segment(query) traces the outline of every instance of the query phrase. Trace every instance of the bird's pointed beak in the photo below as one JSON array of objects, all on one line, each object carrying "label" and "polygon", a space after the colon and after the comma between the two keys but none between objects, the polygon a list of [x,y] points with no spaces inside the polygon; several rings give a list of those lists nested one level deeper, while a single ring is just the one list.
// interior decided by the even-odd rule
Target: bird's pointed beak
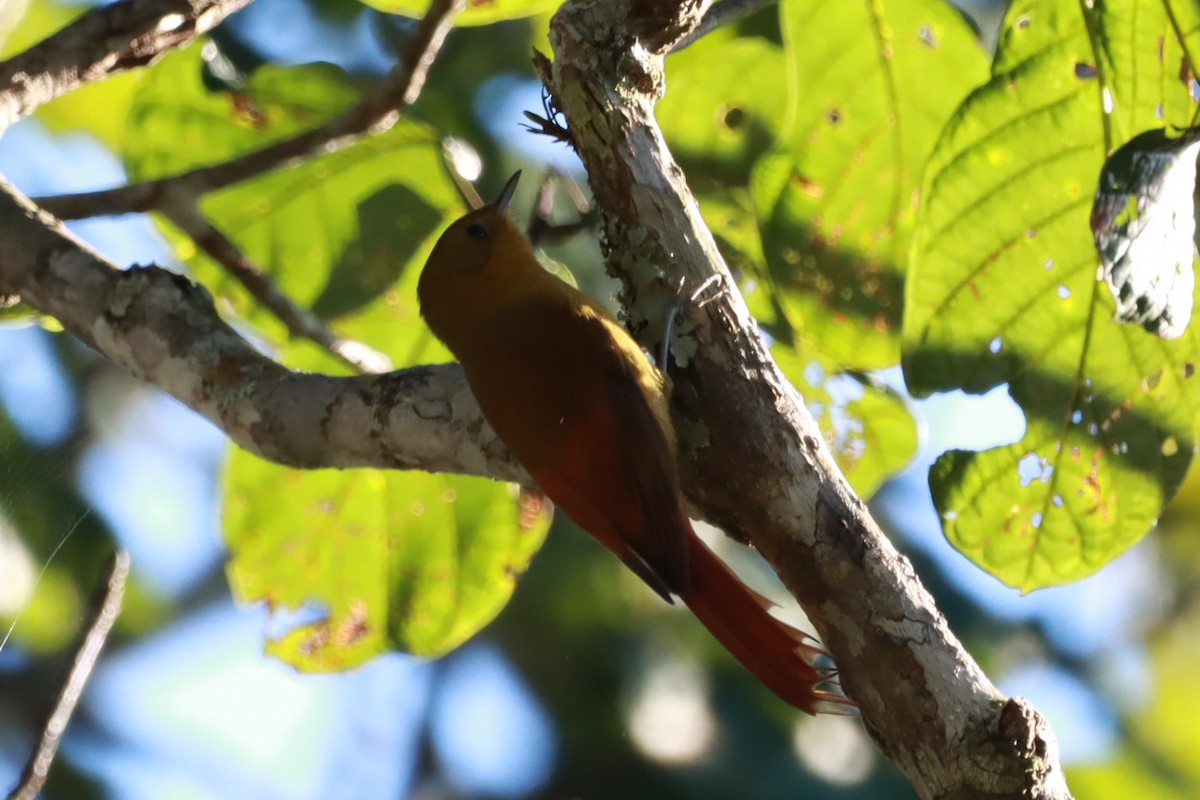
[{"label": "bird's pointed beak", "polygon": [[521,176],[521,171],[517,170],[510,178],[502,190],[494,205],[499,214],[505,214],[507,211],[515,192],[518,183]]}]

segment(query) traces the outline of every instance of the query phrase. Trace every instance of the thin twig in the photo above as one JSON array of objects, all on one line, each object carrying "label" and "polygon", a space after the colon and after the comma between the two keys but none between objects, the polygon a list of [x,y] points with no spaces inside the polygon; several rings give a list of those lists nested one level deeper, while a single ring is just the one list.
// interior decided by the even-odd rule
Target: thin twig
[{"label": "thin twig", "polygon": [[315,155],[329,154],[346,148],[365,137],[386,132],[397,123],[403,110],[415,102],[456,15],[465,5],[466,0],[434,0],[406,46],[401,61],[373,92],[359,104],[324,124],[261,149],[227,161],[150,181],[109,190],[42,198],[35,201],[60,219],[79,219],[95,216],[142,212],[159,208],[170,193],[197,198],[208,192],[246,180],[276,169],[294,166]]},{"label": "thin twig", "polygon": [[[478,175],[480,163],[478,154],[468,144],[454,137],[447,136],[442,139],[442,163],[467,207],[473,209],[480,209],[484,203],[471,181]],[[468,177],[463,166],[469,166],[473,177]]]},{"label": "thin twig", "polygon": [[[527,231],[530,240],[536,245],[546,242],[568,238],[595,225],[598,214],[575,181],[551,166],[546,171],[539,186]],[[567,223],[554,223],[551,218],[558,188],[564,188],[576,211],[579,216],[577,220]]]},{"label": "thin twig", "polygon": [[328,328],[318,317],[297,304],[275,285],[270,276],[241,251],[239,246],[208,220],[194,204],[181,200],[165,204],[160,211],[191,238],[199,247],[224,267],[227,272],[244,286],[258,302],[283,322],[291,336],[309,339],[344,361],[361,374],[388,372],[394,367],[389,357],[361,342],[340,337]]},{"label": "thin twig", "polygon": [[699,39],[716,29],[742,20],[767,7],[777,4],[778,0],[722,0],[711,6],[695,29],[685,36],[672,48],[671,52],[678,52],[693,44]]},{"label": "thin twig", "polygon": [[26,763],[19,783],[8,796],[8,800],[34,800],[42,790],[65,731],[108,636],[120,613],[126,584],[130,569],[130,555],[123,548],[115,553],[106,572],[104,583],[98,591],[90,623],[80,643],[73,664],[56,702],[43,727],[39,743]]}]

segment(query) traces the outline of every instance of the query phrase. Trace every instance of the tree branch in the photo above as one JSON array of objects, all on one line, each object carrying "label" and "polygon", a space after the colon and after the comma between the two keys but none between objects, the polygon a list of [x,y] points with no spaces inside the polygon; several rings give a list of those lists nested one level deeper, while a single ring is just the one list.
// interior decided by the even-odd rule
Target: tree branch
[{"label": "tree branch", "polygon": [[395,125],[404,109],[415,102],[456,15],[466,0],[435,0],[409,40],[400,62],[372,94],[352,109],[322,125],[229,161],[154,181],[111,190],[40,199],[41,206],[64,219],[159,209],[285,324],[291,336],[310,339],[358,371],[376,373],[392,369],[388,357],[362,343],[345,339],[332,332],[322,321],[281,292],[266,273],[241,252],[238,246],[200,213],[198,202],[203,194],[226,185],[251,178],[276,168],[292,166],[313,155],[329,153],[349,146],[364,137],[384,132]]},{"label": "tree branch", "polygon": [[[674,406],[689,497],[710,520],[761,550],[808,614],[838,664],[842,685],[860,706],[867,730],[925,798],[1068,798],[1053,734],[1025,701],[1004,699],[958,642],[906,560],[897,553],[841,475],[813,418],[773,359],[741,297],[732,291],[694,315],[697,354],[674,377]],[[663,90],[662,57],[699,22],[705,3],[662,0],[571,0],[556,13],[549,36],[557,61],[536,60],[542,77],[566,117],[603,216],[608,269],[624,282],[626,306],[639,324],[660,316],[679,275],[695,286],[716,273],[733,280],[654,119],[653,107]]]},{"label": "tree branch", "polygon": [[0,64],[0,131],[33,112],[37,107],[84,84],[148,64],[168,50],[179,47],[211,29],[229,15],[248,4],[251,0],[122,0],[86,12],[78,20],[29,49]]},{"label": "tree branch", "polygon": [[698,25],[673,45],[671,52],[678,52],[693,44],[699,39],[718,28],[738,22],[766,8],[777,4],[779,0],[721,0],[709,6]]},{"label": "tree branch", "polygon": [[54,707],[45,722],[39,742],[29,757],[18,784],[8,796],[8,800],[34,800],[42,791],[64,733],[112,628],[120,614],[130,567],[130,556],[126,550],[117,550],[106,572],[102,586],[98,589],[90,622],[79,644],[72,667],[67,676]]},{"label": "tree branch", "polygon": [[485,423],[457,365],[427,366],[379,375],[342,378],[289,371],[255,349],[218,318],[210,294],[184,277],[153,266],[122,271],[104,260],[12,186],[0,178],[0,294],[16,294],[134,376],[159,387],[213,422],[242,447],[270,460],[298,468],[361,466],[455,472],[528,482],[525,475]]},{"label": "tree branch", "polygon": [[465,6],[466,0],[434,0],[408,42],[401,60],[388,76],[359,104],[320,126],[227,161],[150,181],[114,189],[39,199],[38,203],[60,219],[77,219],[101,215],[116,215],[154,210],[168,203],[195,201],[204,194],[273,170],[297,165],[312,156],[332,153],[346,148],[366,137],[386,132],[398,122],[402,112],[416,100],[457,13]]},{"label": "tree branch", "polygon": [[343,338],[332,331],[315,315],[300,306],[284,293],[264,270],[248,258],[233,241],[207,219],[196,205],[171,203],[162,210],[165,215],[195,242],[197,246],[223,266],[226,271],[242,284],[259,303],[283,322],[292,337],[307,338],[339,358],[360,373],[381,373],[392,369],[391,360],[384,354],[361,342]]}]

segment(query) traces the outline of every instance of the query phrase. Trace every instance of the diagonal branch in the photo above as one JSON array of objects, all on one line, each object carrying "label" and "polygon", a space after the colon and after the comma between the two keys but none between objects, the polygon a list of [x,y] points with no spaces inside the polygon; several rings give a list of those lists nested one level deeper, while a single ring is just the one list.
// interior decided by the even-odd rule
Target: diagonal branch
[{"label": "diagonal branch", "polygon": [[465,6],[466,0],[433,0],[428,11],[412,35],[397,66],[362,102],[322,125],[227,161],[146,182],[113,189],[49,198],[39,198],[39,204],[62,220],[149,211],[160,208],[174,195],[195,200],[206,193],[278,169],[295,166],[314,156],[327,154],[347,148],[364,138],[385,132],[395,126],[403,112],[416,100],[457,13]]},{"label": "diagonal branch", "polygon": [[688,47],[704,36],[721,27],[733,24],[749,17],[766,8],[777,4],[780,0],[720,0],[711,5],[695,28],[673,45],[672,52],[678,52]]},{"label": "diagonal branch", "polygon": [[[716,524],[761,550],[810,617],[837,662],[842,685],[859,705],[867,731],[925,798],[1069,798],[1052,732],[1027,702],[1003,697],[963,648],[908,563],[895,550],[840,473],[813,418],[772,357],[740,295],[730,291],[694,315],[697,354],[674,377],[673,412],[681,435],[682,467],[690,499]],[[565,115],[603,217],[605,254],[609,271],[624,282],[626,307],[637,324],[659,316],[679,277],[697,286],[716,273],[733,285],[726,266],[654,118],[653,107],[663,91],[662,57],[699,22],[704,0],[569,0],[555,15],[549,36],[556,60],[535,62],[557,106]]]},{"label": "diagonal branch", "polygon": [[267,309],[283,322],[291,336],[312,340],[361,373],[377,373],[392,369],[389,358],[367,345],[338,336],[320,320],[281,291],[266,272],[251,261],[234,242],[202,215],[198,204],[202,194],[274,169],[294,166],[311,157],[343,149],[368,136],[387,131],[395,125],[404,110],[418,98],[440,48],[465,0],[435,0],[408,42],[399,63],[373,93],[355,107],[324,124],[229,161],[163,179],[113,190],[39,199],[40,205],[64,219],[156,209],[162,212],[247,289]]},{"label": "diagonal branch", "polygon": [[31,113],[38,107],[85,84],[148,64],[168,50],[180,47],[214,27],[230,14],[247,5],[252,0],[122,0],[87,12],[78,20],[34,46],[0,64],[0,132]]},{"label": "diagonal branch", "polygon": [[314,314],[300,306],[283,292],[263,269],[256,264],[223,232],[210,222],[193,203],[170,203],[161,210],[168,218],[194,241],[196,245],[224,267],[227,272],[242,284],[259,303],[283,322],[291,336],[309,339],[339,358],[360,373],[381,373],[392,369],[392,362],[386,355],[363,343],[339,336],[330,329]]},{"label": "diagonal branch", "polygon": [[64,733],[110,633],[120,614],[131,561],[128,551],[120,550],[113,555],[102,586],[98,589],[90,621],[78,646],[73,664],[60,691],[56,704],[45,721],[40,739],[27,761],[19,783],[8,796],[8,800],[33,800],[41,794]]}]

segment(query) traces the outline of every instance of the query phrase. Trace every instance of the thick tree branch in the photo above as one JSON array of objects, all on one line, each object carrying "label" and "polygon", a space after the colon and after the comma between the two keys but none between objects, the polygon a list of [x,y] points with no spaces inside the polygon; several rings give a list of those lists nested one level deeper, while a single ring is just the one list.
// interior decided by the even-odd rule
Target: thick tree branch
[{"label": "thick tree branch", "polygon": [[316,155],[329,154],[346,148],[366,137],[385,132],[395,126],[404,110],[417,99],[456,14],[465,6],[466,0],[433,0],[429,9],[407,43],[401,60],[388,76],[359,104],[320,126],[227,161],[151,181],[118,188],[38,200],[39,204],[61,219],[77,219],[100,215],[114,215],[154,210],[166,204],[194,203],[203,194],[278,169],[296,165]]},{"label": "thick tree branch", "polygon": [[720,0],[708,7],[701,20],[692,30],[673,45],[672,52],[677,52],[693,44],[702,37],[719,28],[745,19],[766,8],[777,4],[779,0]]},{"label": "thick tree branch", "polygon": [[33,112],[37,107],[82,85],[131,69],[146,65],[168,50],[179,47],[211,29],[229,15],[248,4],[251,0],[123,0],[90,10],[73,23],[31,48],[0,64],[0,131]]},{"label": "thick tree branch", "polygon": [[[731,292],[696,315],[697,354],[675,377],[674,405],[690,497],[708,518],[761,550],[808,613],[838,663],[843,686],[860,705],[865,726],[887,756],[897,763],[924,798],[1068,798],[1053,736],[1041,718],[1022,700],[1005,700],[962,647],[907,562],[893,548],[843,478],[810,414],[771,356],[741,297]],[[675,281],[663,280],[665,269],[697,286],[714,273],[731,277],[654,119],[653,107],[663,90],[662,56],[694,27],[703,12],[703,2],[655,0],[570,0],[555,16],[550,35],[556,61],[538,60],[542,76],[568,121],[604,219],[606,258],[611,272],[625,282],[627,306],[642,320],[658,317]]]},{"label": "thick tree branch", "polygon": [[291,372],[257,351],[217,317],[209,293],[181,276],[153,266],[121,271],[93,252],[8,183],[0,180],[0,294],[17,295],[36,309],[59,320],[65,328],[136,377],[159,387],[212,421],[243,447],[277,463],[303,468],[364,466],[458,472],[514,480],[527,480],[481,416],[457,365],[422,367],[380,375],[342,378]]}]

